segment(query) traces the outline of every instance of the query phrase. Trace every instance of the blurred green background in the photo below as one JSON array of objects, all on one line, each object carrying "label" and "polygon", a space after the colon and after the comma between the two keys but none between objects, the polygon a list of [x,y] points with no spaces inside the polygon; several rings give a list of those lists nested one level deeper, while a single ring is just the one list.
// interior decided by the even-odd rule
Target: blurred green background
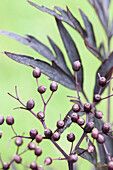
[{"label": "blurred green background", "polygon": [[[15,129],[17,133],[21,135],[24,131],[26,136],[29,135],[30,129],[34,128],[38,129],[39,133],[43,133],[43,129],[41,123],[28,112],[23,110],[11,110],[15,107],[20,106],[19,103],[9,96],[8,97],[7,91],[14,95],[14,88],[16,84],[18,88],[18,93],[23,102],[25,103],[31,98],[35,99],[36,105],[34,109],[36,113],[42,110],[43,107],[41,99],[37,92],[37,88],[35,80],[32,76],[33,69],[29,67],[19,64],[9,59],[8,57],[1,53],[0,56],[0,114],[2,114],[6,117],[8,115],[13,115],[15,119],[14,129]],[[3,0],[5,1],[0,0],[0,29],[9,31],[17,33],[21,35],[29,34],[34,36],[49,47],[51,48],[46,36],[49,35],[56,43],[62,50],[65,56],[67,61],[67,56],[56,25],[55,21],[53,17],[36,9],[28,4],[26,0]],[[61,1],[55,0],[35,0],[33,1],[39,5],[43,5],[51,9],[54,6],[58,6],[65,9],[66,4],[76,17],[77,17],[84,27],[83,21],[81,18],[78,8],[82,9],[88,17],[93,24],[98,46],[100,42],[104,42],[106,45],[106,38],[105,33],[93,9],[87,0],[59,0]],[[79,34],[66,24],[64,24],[70,33],[74,40],[81,56],[84,69],[84,88],[90,101],[92,101],[93,91],[96,71],[100,64],[97,58],[92,55],[86,48],[84,44],[83,40]],[[55,93],[48,106],[46,112],[46,120],[47,126],[54,131],[56,127],[56,123],[59,119],[61,112],[62,120],[68,111],[72,107],[72,103],[69,102],[69,98],[65,97],[68,95],[75,95],[77,93],[60,85],[59,86],[58,92]],[[67,163],[66,161],[54,161],[50,167],[46,167],[43,162],[45,158],[49,156],[53,158],[63,157],[57,150],[49,141],[45,140],[39,145],[43,148],[43,153],[38,161],[38,165],[43,165],[44,169],[52,169],[56,170],[63,169],[68,170]],[[28,47],[13,40],[4,36],[0,35],[0,52],[5,51],[28,55],[37,58],[41,58],[43,57]],[[14,154],[16,150],[16,146],[14,144],[14,140],[11,141],[9,146],[7,149],[7,144],[9,139],[14,135],[10,127],[9,127],[4,123],[0,128],[0,130],[3,130],[3,136],[0,142],[0,151],[3,161],[9,161]],[[76,125],[73,125],[63,133],[60,141],[58,142],[63,149],[68,153],[70,149],[71,145],[66,139],[66,134],[69,132],[74,132],[76,136],[76,143],[79,139],[82,132]],[[46,76],[42,75],[39,81],[40,85],[45,85],[47,88],[47,92],[45,95],[45,99],[49,98],[50,93],[49,88],[50,82]],[[80,158],[76,164],[78,170],[87,169],[91,169],[92,166],[85,160]],[[35,160],[34,154],[29,151],[22,155],[23,160],[23,164],[29,165],[31,161]],[[98,106],[106,113],[106,102],[104,102]],[[29,141],[24,139],[24,144],[20,150],[24,149]],[[112,17],[113,13],[110,7],[110,13]],[[18,169],[25,169],[21,166],[18,166]],[[113,46],[113,39],[111,45],[111,51]],[[81,146],[86,146],[85,142]],[[104,97],[106,94],[106,90],[103,95]]]}]

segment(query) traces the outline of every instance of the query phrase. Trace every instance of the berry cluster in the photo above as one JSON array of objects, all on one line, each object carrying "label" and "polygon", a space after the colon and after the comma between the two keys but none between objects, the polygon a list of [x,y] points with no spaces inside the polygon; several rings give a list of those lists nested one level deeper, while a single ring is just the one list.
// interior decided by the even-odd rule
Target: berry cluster
[{"label": "berry cluster", "polygon": [[[21,165],[31,169],[38,170],[43,170],[43,167],[38,165],[37,163],[38,159],[35,160],[28,165],[24,165],[22,160],[21,155],[28,150],[33,151],[35,156],[38,158],[43,152],[42,153],[42,148],[39,146],[42,141],[45,140],[49,139],[54,145],[62,154],[65,157],[61,158],[55,158],[47,157],[44,161],[45,165],[50,165],[53,161],[54,160],[64,160],[68,161],[69,166],[71,170],[71,167],[73,167],[73,163],[77,162],[78,158],[85,152],[93,153],[95,152],[95,148],[94,144],[95,140],[100,144],[104,145],[105,152],[107,152],[108,157],[109,161],[108,166],[109,170],[112,166],[113,168],[113,159],[110,154],[109,155],[105,144],[105,135],[112,137],[109,133],[113,131],[111,129],[110,131],[110,126],[108,123],[104,123],[100,132],[95,126],[95,121],[90,121],[90,115],[92,114],[94,118],[93,120],[97,119],[101,119],[103,117],[103,113],[95,108],[96,103],[100,101],[109,97],[101,98],[100,94],[101,94],[102,87],[104,87],[108,81],[107,82],[105,77],[100,77],[99,75],[99,81],[100,89],[98,93],[94,95],[94,99],[93,103],[89,103],[88,101],[85,103],[82,102],[79,94],[77,74],[81,67],[81,63],[79,61],[75,61],[72,67],[75,73],[75,81],[77,93],[78,97],[77,96],[78,101],[72,106],[72,112],[69,118],[69,115],[68,118],[72,123],[76,123],[83,131],[83,133],[81,137],[76,144],[77,145],[74,144],[75,140],[75,134],[73,133],[68,133],[66,138],[71,144],[71,146],[69,154],[68,154],[64,151],[62,149],[56,142],[61,139],[61,134],[60,130],[64,128],[65,129],[66,128],[65,119],[61,120],[61,116],[60,114],[60,119],[56,123],[56,130],[52,130],[48,128],[45,121],[46,116],[46,107],[52,97],[54,92],[56,92],[58,88],[58,84],[54,81],[50,84],[50,89],[51,93],[46,103],[43,95],[46,91],[46,87],[44,86],[39,86],[39,79],[41,76],[41,71],[38,67],[33,70],[33,76],[36,80],[38,88],[37,90],[40,95],[43,102],[44,107],[43,111],[36,113],[33,112],[33,108],[35,107],[35,101],[32,99],[28,100],[26,104],[25,104],[21,101],[20,100],[17,93],[17,87],[15,87],[16,97],[12,95],[9,92],[8,94],[19,102],[22,106],[23,107],[18,107],[23,109],[23,108],[27,110],[36,117],[37,120],[39,120],[44,128],[44,135],[40,134],[39,134],[37,129],[31,129],[29,133],[29,136],[24,136],[18,135],[15,131],[13,127],[14,122],[15,122],[13,117],[12,116],[8,116],[6,117],[6,121],[7,125],[11,126],[12,129],[15,135],[11,139],[15,139],[15,145],[17,146],[17,150],[16,153],[10,162],[3,162],[1,156],[0,158],[2,166],[2,169],[9,169],[11,165],[15,162],[17,164],[21,164]],[[87,140],[86,148],[83,152],[79,153],[78,154],[77,150],[80,146],[85,137]],[[29,143],[23,152],[19,152],[19,148],[22,146],[24,137],[25,138],[29,139]],[[4,122],[4,116],[0,114],[0,124],[1,126]],[[86,117],[86,121],[82,116],[80,115],[85,115]],[[2,133],[0,130],[0,138],[2,138]],[[91,141],[90,143],[88,142]]]}]

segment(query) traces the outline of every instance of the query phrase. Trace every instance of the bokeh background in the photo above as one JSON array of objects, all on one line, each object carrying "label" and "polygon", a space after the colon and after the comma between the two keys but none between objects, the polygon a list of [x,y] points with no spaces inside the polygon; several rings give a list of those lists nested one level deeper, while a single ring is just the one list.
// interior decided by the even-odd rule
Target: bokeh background
[{"label": "bokeh background", "polygon": [[[43,107],[41,99],[37,92],[37,88],[35,80],[32,76],[33,69],[29,67],[19,64],[13,61],[3,54],[1,52],[0,57],[0,114],[2,114],[6,117],[8,115],[14,116],[15,120],[14,128],[19,135],[24,133],[28,137],[30,129],[34,128],[38,129],[39,133],[43,133],[43,128],[40,122],[33,117],[29,112],[22,110],[13,110],[14,107],[20,106],[21,105],[6,93],[9,92],[14,95],[15,93],[14,88],[16,84],[18,88],[18,93],[23,102],[25,103],[31,98],[35,99],[36,105],[34,109],[36,113],[42,110]],[[17,33],[21,35],[29,34],[34,36],[49,47],[51,48],[46,36],[49,35],[56,43],[62,50],[65,56],[67,61],[68,61],[66,53],[61,39],[56,25],[54,17],[40,11],[29,5],[26,0],[3,0],[5,1],[0,0],[0,29],[10,31]],[[84,27],[83,21],[80,15],[78,8],[82,9],[88,17],[93,24],[97,42],[98,46],[100,42],[104,42],[107,48],[106,36],[104,31],[98,18],[95,14],[95,12],[87,0],[69,0],[38,0],[40,1],[35,0],[33,1],[39,5],[43,5],[51,9],[55,6],[58,6],[65,9],[66,4],[76,17],[77,17]],[[96,71],[100,65],[100,61],[95,57],[87,50],[81,37],[78,33],[66,24],[64,24],[73,38],[76,44],[80,54],[84,68],[84,88],[90,101],[92,101],[95,78]],[[56,127],[56,123],[59,119],[61,113],[63,119],[67,112],[72,107],[72,103],[69,102],[69,98],[65,97],[68,95],[76,95],[76,92],[59,85],[58,92],[55,93],[48,106],[46,112],[46,122],[48,127],[54,131]],[[62,168],[63,169],[68,170],[67,163],[66,161],[54,161],[50,167],[46,167],[43,162],[45,158],[49,156],[53,158],[63,157],[60,153],[49,141],[45,140],[40,145],[43,150],[43,154],[38,160],[38,165],[43,165],[44,169],[58,170]],[[0,35],[0,52],[5,51],[28,55],[37,58],[41,59],[43,57],[28,47],[7,37]],[[10,141],[9,147],[7,147],[8,141],[14,135],[10,127],[4,123],[0,128],[0,130],[3,130],[3,136],[0,142],[0,151],[3,161],[9,161],[16,151],[16,147],[14,144],[14,140]],[[66,134],[69,132],[74,132],[76,137],[76,143],[79,139],[82,133],[82,131],[75,125],[73,125],[63,133],[60,141],[58,142],[63,149],[68,153],[70,149],[71,145],[66,139]],[[80,158],[76,164],[78,170],[87,169],[87,170],[92,168],[92,165],[88,163],[89,162]],[[50,94],[49,88],[50,82],[46,76],[42,75],[39,81],[40,85],[45,85],[47,88],[47,93],[44,95],[46,100]],[[35,160],[34,154],[29,151],[22,155],[23,160],[23,164],[29,165],[31,161]],[[107,103],[103,101],[103,103],[98,106],[106,113],[107,109],[106,107]],[[21,151],[25,148],[27,143],[30,141],[24,139],[24,143],[20,150]],[[110,16],[113,16],[113,11],[111,10],[113,6],[113,1],[110,8]],[[112,38],[111,47],[111,51],[113,48],[113,40]],[[20,170],[25,168],[19,165],[18,168]],[[81,146],[81,147],[86,145],[84,141]],[[107,90],[103,94],[105,97]],[[106,119],[106,115],[105,113],[104,119]],[[71,68],[70,64],[67,65]]]}]

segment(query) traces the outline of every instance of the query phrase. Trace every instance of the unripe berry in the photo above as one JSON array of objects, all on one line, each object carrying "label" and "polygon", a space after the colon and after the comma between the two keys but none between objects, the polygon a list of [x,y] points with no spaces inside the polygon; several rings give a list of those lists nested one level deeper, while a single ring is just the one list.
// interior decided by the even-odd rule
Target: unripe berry
[{"label": "unripe berry", "polygon": [[75,122],[76,123],[79,118],[79,115],[77,113],[73,113],[71,116],[72,123],[73,122]]},{"label": "unripe berry", "polygon": [[98,129],[94,128],[96,129],[93,129],[91,135],[93,139],[97,139],[98,137],[98,133],[99,135]]},{"label": "unripe berry", "polygon": [[14,157],[14,161],[19,164],[20,163],[22,162],[22,158],[18,155],[16,154]]},{"label": "unripe berry", "polygon": [[6,119],[6,123],[9,125],[13,125],[14,123],[14,118],[11,116],[7,116]]},{"label": "unripe berry", "polygon": [[95,94],[94,96],[94,100],[95,102],[99,102],[101,100],[101,96],[99,94]]},{"label": "unripe berry", "polygon": [[32,139],[35,139],[35,137],[38,133],[39,132],[35,129],[31,129],[30,131],[30,135]]},{"label": "unripe berry", "polygon": [[40,143],[41,142],[43,138],[41,134],[37,134],[35,137],[37,143]]},{"label": "unripe berry", "polygon": [[93,153],[95,149],[94,145],[92,143],[90,146],[89,144],[88,151],[88,152]]},{"label": "unripe berry", "polygon": [[64,127],[65,124],[63,120],[59,120],[57,123],[57,127],[60,129]]},{"label": "unripe berry", "polygon": [[36,144],[32,142],[30,142],[28,146],[29,151],[30,150],[34,150],[36,148]]},{"label": "unripe berry", "polygon": [[2,131],[0,131],[0,139],[2,136]]},{"label": "unripe berry", "polygon": [[100,111],[96,111],[95,113],[95,117],[99,119],[103,118],[103,113]]},{"label": "unripe berry", "polygon": [[100,77],[99,80],[99,85],[103,87],[104,86],[106,85],[106,78],[104,77]]},{"label": "unripe berry", "polygon": [[2,115],[0,115],[0,124],[1,126],[4,122],[4,116]]},{"label": "unripe berry", "polygon": [[78,155],[76,155],[72,154],[74,155],[69,155],[69,159],[68,157],[69,161],[70,161],[74,163],[77,162],[78,158]]},{"label": "unripe berry", "polygon": [[52,136],[52,138],[54,141],[58,141],[60,138],[60,134],[58,132],[54,132]]},{"label": "unripe berry", "polygon": [[38,112],[37,114],[37,118],[41,120],[43,120],[45,118],[45,114],[42,112]]},{"label": "unripe berry", "polygon": [[36,162],[31,162],[30,167],[31,169],[36,170],[37,169],[37,165]]},{"label": "unripe berry", "polygon": [[85,121],[83,118],[79,118],[77,121],[77,124],[81,126],[84,125]]},{"label": "unripe berry", "polygon": [[49,139],[50,139],[52,135],[52,131],[49,129],[45,129],[44,132],[45,137]]},{"label": "unripe berry", "polygon": [[75,139],[75,135],[73,133],[69,133],[68,135],[67,133],[67,139],[69,142],[73,142]]},{"label": "unripe berry", "polygon": [[79,112],[81,108],[79,104],[75,103],[77,104],[75,104],[72,106],[72,110],[75,112]]},{"label": "unripe berry", "polygon": [[107,133],[108,133],[110,129],[110,125],[108,123],[104,123],[102,127],[102,132],[106,134]]},{"label": "unripe berry", "polygon": [[98,133],[98,138],[96,139],[98,143],[103,144],[105,141],[105,137],[103,135],[99,134]]},{"label": "unripe berry", "polygon": [[91,133],[93,128],[94,128],[94,122],[89,122],[85,125],[84,129],[84,132],[89,133]]},{"label": "unripe berry", "polygon": [[35,148],[35,154],[36,156],[40,156],[42,154],[42,150],[39,146]]},{"label": "unripe berry", "polygon": [[10,166],[7,162],[3,162],[3,169],[6,170],[4,169],[9,169],[9,165]]},{"label": "unripe berry", "polygon": [[28,100],[26,105],[26,109],[29,110],[33,109],[35,105],[35,103],[33,99],[29,99],[31,100]]},{"label": "unripe berry", "polygon": [[19,137],[15,139],[15,143],[17,146],[21,146],[23,143],[23,142],[22,138]]},{"label": "unripe berry", "polygon": [[72,67],[75,72],[76,70],[76,72],[80,70],[81,65],[80,61],[77,61],[73,62],[73,63]]},{"label": "unripe berry", "polygon": [[89,103],[85,103],[84,106],[84,112],[88,112],[87,113],[91,111],[91,104]]},{"label": "unripe berry", "polygon": [[49,165],[52,163],[52,159],[49,157],[44,160],[44,164]]},{"label": "unripe berry", "polygon": [[46,89],[46,87],[44,86],[39,86],[38,88],[38,92],[41,94],[45,93]]},{"label": "unripe berry", "polygon": [[113,161],[110,161],[108,164],[108,170],[113,170]]},{"label": "unripe berry", "polygon": [[54,92],[58,89],[58,84],[54,81],[50,84],[50,89],[53,93]]},{"label": "unripe berry", "polygon": [[41,76],[41,72],[39,68],[37,66],[33,71],[33,77],[35,78],[39,78]]}]

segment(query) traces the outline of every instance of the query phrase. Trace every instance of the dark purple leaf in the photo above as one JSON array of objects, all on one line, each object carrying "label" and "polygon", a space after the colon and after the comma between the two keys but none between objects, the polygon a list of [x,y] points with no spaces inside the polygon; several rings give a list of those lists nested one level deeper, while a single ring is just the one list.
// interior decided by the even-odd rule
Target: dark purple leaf
[{"label": "dark purple leaf", "polygon": [[108,14],[107,16],[108,12],[105,10],[104,9],[104,8],[102,4],[104,4],[104,2],[103,1],[95,0],[94,1],[94,7],[96,11],[96,13],[97,13],[100,20],[106,32],[108,32],[108,23],[109,19],[108,18]]},{"label": "dark purple leaf", "polygon": [[91,46],[96,48],[96,43],[94,34],[93,27],[91,23],[87,17],[81,9],[80,12],[83,19],[85,25],[87,36],[85,39],[90,45]]},{"label": "dark purple leaf", "polygon": [[76,29],[81,35],[81,36],[85,38],[86,36],[86,32],[82,27],[80,23],[72,14],[68,7],[67,8],[67,13],[70,19],[74,25]]},{"label": "dark purple leaf", "polygon": [[64,56],[62,52],[58,46],[48,37],[50,43],[56,55],[56,58],[55,62],[68,74],[72,76],[72,75],[67,66],[65,61]]},{"label": "dark purple leaf", "polygon": [[52,65],[52,66],[46,62],[43,61],[38,59],[33,59],[35,58],[27,56],[23,55],[17,54],[6,52],[4,52],[8,57],[18,62],[19,63],[26,64],[24,65],[30,66],[36,68],[34,67],[39,67],[41,69],[42,73],[43,73],[49,77],[50,77],[50,79],[55,81],[69,88],[74,90],[75,88],[74,78],[73,80],[72,77],[71,77],[60,68],[53,60]]},{"label": "dark purple leaf", "polygon": [[[79,60],[81,63],[81,60],[77,49],[75,44],[73,40],[66,29],[65,28],[61,22],[62,21],[60,21],[56,19],[56,20],[60,34],[66,50],[70,61],[72,65],[74,61]],[[79,72],[78,73],[78,81],[81,87],[82,90],[83,84],[83,69],[81,64],[81,68]]]},{"label": "dark purple leaf", "polygon": [[44,6],[40,6],[30,1],[28,1],[29,4],[35,7],[40,10],[49,14],[60,20],[65,22],[74,28],[75,28],[73,24],[69,18],[65,10],[64,10],[60,8],[55,6],[54,8],[62,14],[60,16],[55,10],[51,10],[47,8]]},{"label": "dark purple leaf", "polygon": [[94,4],[93,0],[88,0],[91,5],[94,6]]},{"label": "dark purple leaf", "polygon": [[[85,149],[82,148],[77,148],[75,151],[79,155],[80,154],[80,157],[82,157],[84,159],[88,160],[89,162],[91,162],[92,164],[97,165],[97,160],[94,158],[94,155],[88,152],[87,150],[85,151]],[[82,152],[83,152],[83,153]],[[82,153],[82,154],[81,154]]]},{"label": "dark purple leaf", "polygon": [[[72,113],[73,115],[73,110],[71,109],[66,115],[64,118],[65,126],[61,129],[57,129],[57,130],[61,135],[65,130],[66,128],[67,130],[68,126],[69,128],[72,123],[71,118]],[[78,103],[81,107],[83,110],[83,107],[79,101],[75,100],[74,101],[73,99],[74,103]],[[83,112],[78,112],[77,114],[81,116],[82,114],[83,116]]]},{"label": "dark purple leaf", "polygon": [[[100,157],[101,163],[106,164],[109,162],[108,157],[106,154],[105,150],[102,144],[97,143],[98,145]],[[108,136],[103,134],[105,138],[105,144],[107,149],[111,156],[112,158],[113,156],[113,139],[109,137]],[[103,123],[103,121],[99,119],[95,118],[95,128],[96,128],[100,131],[101,131]]]},{"label": "dark purple leaf", "polygon": [[49,48],[42,43],[34,37],[30,35],[26,35],[26,37],[24,37],[20,35],[7,31],[2,31],[1,29],[0,34],[1,34],[14,39],[19,42],[31,47],[32,48],[40,54],[46,58],[51,61],[55,59],[54,55],[52,53]]},{"label": "dark purple leaf", "polygon": [[[94,90],[94,94],[98,93],[100,88],[99,84],[98,83],[99,80],[98,73],[101,75],[99,76],[106,77],[107,81],[111,76],[113,71],[113,52],[107,57],[109,58],[107,58],[103,61],[101,65],[97,71],[96,76],[96,82]],[[102,88],[102,93],[106,87],[106,86]]]}]

